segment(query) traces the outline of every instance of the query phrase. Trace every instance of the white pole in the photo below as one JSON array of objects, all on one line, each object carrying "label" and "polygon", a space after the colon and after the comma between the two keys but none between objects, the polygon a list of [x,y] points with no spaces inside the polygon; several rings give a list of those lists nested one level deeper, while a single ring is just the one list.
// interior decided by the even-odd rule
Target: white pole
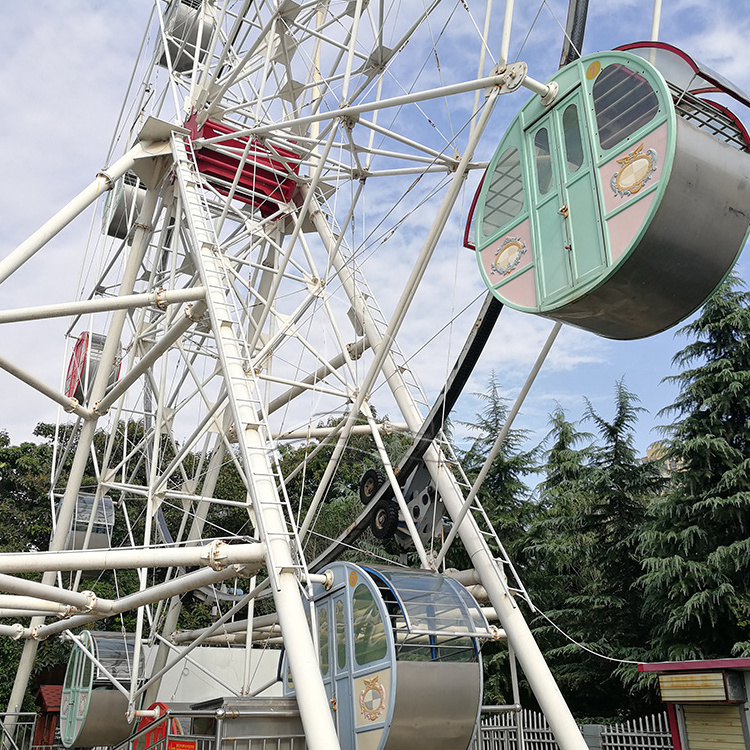
[{"label": "white pole", "polygon": [[105,192],[112,189],[114,182],[132,167],[137,156],[145,155],[144,144],[139,143],[111,166],[108,170],[100,172],[92,183],[0,262],[0,284],[5,280],[101,195]]},{"label": "white pole", "polygon": [[[0,610],[7,612],[11,609],[15,609],[19,611],[28,610],[32,610],[43,611],[57,615],[64,615],[67,609],[67,605],[62,605],[57,602],[40,599],[35,596],[29,596],[6,594],[0,594]],[[22,614],[18,614],[14,617],[20,617]],[[3,617],[8,616],[4,614]]]},{"label": "white pole", "polygon": [[[503,576],[473,517],[469,515],[461,525],[459,533],[511,643],[516,652],[533,691],[543,710],[562,750],[586,750],[586,745],[545,661],[517,605],[504,585]],[[397,315],[385,335],[380,339],[366,308],[361,303],[361,294],[330,233],[326,234],[327,224],[317,211],[313,216],[316,226],[324,241],[332,245],[332,259],[342,285],[356,312],[364,314],[363,326],[376,353],[389,350],[389,342],[398,327]],[[461,512],[463,504],[462,493],[440,450],[434,444],[426,451],[424,460],[452,519],[456,519]],[[399,370],[389,356],[385,361],[384,374],[396,401],[410,429],[416,433],[421,427],[423,418]],[[445,223],[447,216],[437,218],[434,228]],[[360,395],[367,395],[367,390],[363,385]],[[481,120],[476,135],[482,134]]]},{"label": "white pole", "polygon": [[506,0],[506,4],[505,11],[501,42],[499,63],[501,67],[507,64],[508,61],[511,31],[514,8],[514,0]]},{"label": "white pole", "polygon": [[[339,245],[334,239],[320,209],[312,212],[313,221],[331,256],[331,262],[351,299],[353,308],[363,321],[366,335],[375,353],[375,357],[359,389],[345,422],[341,425],[339,438],[300,528],[300,539],[307,534],[356,420],[360,413],[362,405],[390,355],[391,346],[404,319],[447,221],[451,210],[463,186],[465,173],[470,163],[473,152],[493,110],[499,89],[493,88],[468,143],[419,255],[416,260],[386,331],[382,335],[366,321],[366,305],[357,289],[341,255]],[[309,191],[305,196],[306,203],[313,197]]]},{"label": "white pole", "polygon": [[97,549],[87,550],[63,550],[33,553],[0,553],[0,573],[28,573],[58,571],[96,570],[150,568],[182,566],[209,566],[216,570],[235,565],[261,565],[265,558],[265,547],[263,543],[237,544],[226,544],[220,541],[201,546]]},{"label": "white pole", "polygon": [[654,6],[650,41],[658,41],[660,29],[661,10],[662,6],[662,0],[654,0]]},{"label": "white pole", "polygon": [[57,623],[41,626],[29,633],[36,639],[43,639],[55,634],[113,615],[118,614],[159,601],[165,598],[178,595],[234,577],[245,576],[250,572],[245,565],[227,567],[218,571],[208,568],[196,571],[116,600],[104,600],[98,610],[90,614],[77,615]]},{"label": "white pole", "polygon": [[79,405],[77,400],[69,397],[57,390],[49,386],[35,376],[27,372],[22,368],[0,356],[0,369],[2,369],[62,406],[66,412],[72,412],[85,419],[90,420],[93,416],[92,411]]},{"label": "white pole", "polygon": [[5,574],[0,574],[0,590],[23,596],[14,598],[21,600],[26,599],[35,606],[39,608],[40,600],[61,604],[81,610],[91,610],[96,604],[96,596],[91,592],[76,592],[54,586],[15,577]]},{"label": "white pole", "polygon": [[[285,130],[299,127],[323,120],[355,120],[358,115],[368,112],[399,107],[404,105],[473,91],[479,89],[501,86],[505,81],[505,75],[501,73],[475,80],[448,85],[428,90],[342,108],[282,122]],[[200,140],[201,145],[209,145],[232,139],[269,133],[279,128],[279,125],[272,124],[253,127],[235,131],[229,135],[222,135]],[[529,87],[534,86],[538,88],[537,93],[546,93],[549,88],[544,85],[526,76],[523,85]]]},{"label": "white pole", "polygon": [[459,516],[454,519],[453,527],[444,542],[440,552],[433,562],[435,569],[439,568],[457,533],[464,518],[470,509],[472,503],[483,483],[502,446],[513,423],[561,328],[562,324],[558,321],[553,327],[530,373],[502,427],[485,461],[464,502]]},{"label": "white pole", "polygon": [[[72,521],[79,490],[89,458],[98,420],[92,419],[84,423],[70,470],[66,489],[61,502],[56,526],[49,548],[52,553],[63,550]],[[155,190],[148,190],[139,216],[131,250],[122,278],[120,293],[126,295],[132,294],[142,260],[151,232],[150,226],[157,204],[157,194]],[[12,712],[20,709],[31,672],[37,648],[37,642],[29,639],[25,644],[17,669],[7,710]],[[101,362],[114,361],[127,311],[115,311],[101,357]],[[109,367],[99,367],[92,388],[92,400],[104,394],[109,374]],[[47,571],[42,578],[42,583],[51,584],[55,582],[56,573]],[[13,259],[9,273],[24,262],[18,256]],[[32,630],[43,624],[43,618],[36,618],[31,621]],[[29,256],[45,243],[41,242],[34,250],[30,244],[24,252]]]},{"label": "white pole", "polygon": [[206,309],[204,301],[198,301],[185,311],[185,315],[176,322],[146,353],[112,388],[106,395],[96,402],[94,410],[98,415],[104,414],[115,401],[168,349],[185,333],[192,324],[202,316]]},{"label": "white pole", "polygon": [[64,303],[0,311],[0,324],[37,320],[74,315],[83,315],[93,313],[117,310],[130,309],[154,305],[163,310],[167,305],[200,300],[205,297],[205,290],[201,287],[176,290],[163,290],[143,294],[125,295],[116,297],[93,299],[68,303]]},{"label": "white pole", "polygon": [[[193,245],[192,256],[207,294],[208,310],[214,331],[221,369],[226,383],[229,404],[236,425],[239,447],[248,482],[254,522],[266,544],[267,568],[291,670],[297,691],[297,700],[308,746],[312,750],[335,750],[339,744],[311,633],[306,624],[306,614],[301,597],[298,576],[299,563],[292,556],[292,545],[295,541],[287,526],[283,501],[279,496],[264,424],[257,407],[261,399],[256,383],[244,369],[244,346],[231,327],[223,323],[235,319],[226,294],[222,250],[215,235],[204,199],[195,184],[195,167],[180,136],[174,133],[172,140],[179,191],[187,207],[186,218]],[[297,220],[291,242],[295,240],[301,229],[301,221]],[[277,281],[283,272],[283,263]],[[311,193],[306,199],[309,206]]]}]

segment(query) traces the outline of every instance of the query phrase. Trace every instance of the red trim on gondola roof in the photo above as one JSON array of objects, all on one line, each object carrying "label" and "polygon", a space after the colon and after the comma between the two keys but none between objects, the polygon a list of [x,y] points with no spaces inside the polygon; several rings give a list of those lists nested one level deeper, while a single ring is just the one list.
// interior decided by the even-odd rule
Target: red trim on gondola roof
[{"label": "red trim on gondola roof", "polygon": [[485,178],[487,174],[487,169],[481,179],[477,189],[474,195],[465,225],[463,246],[472,250],[476,249],[475,244],[472,244],[469,237],[471,226],[473,222],[474,214],[475,210],[483,184]]},{"label": "red trim on gondola roof", "polygon": [[691,93],[704,93],[708,91],[727,94],[745,106],[750,107],[750,98],[727,80],[719,77],[717,73],[702,65],[684,51],[668,43],[655,41],[642,41],[622,45],[614,49],[621,51],[625,51],[637,49],[652,48],[664,50],[674,54],[682,59],[698,75],[716,87],[711,89],[702,88],[691,91]]}]

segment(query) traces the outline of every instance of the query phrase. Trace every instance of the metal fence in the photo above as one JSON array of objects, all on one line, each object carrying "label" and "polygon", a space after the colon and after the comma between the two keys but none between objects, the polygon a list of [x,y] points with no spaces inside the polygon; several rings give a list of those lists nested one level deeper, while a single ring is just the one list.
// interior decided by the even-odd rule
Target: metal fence
[{"label": "metal fence", "polygon": [[37,717],[35,713],[15,713],[10,712],[0,714],[0,750],[31,750],[35,734]]},{"label": "metal fence", "polygon": [[[544,717],[541,713],[526,710],[498,712],[484,706],[478,735],[473,742],[472,750],[560,750]],[[590,750],[674,750],[666,712],[621,723],[606,725],[594,724],[582,725],[581,729]]]},{"label": "metal fence", "polygon": [[[542,713],[527,711],[500,711],[484,706],[478,734],[471,746],[471,750],[560,750]],[[674,750],[666,712],[618,724],[606,725],[592,724],[580,726],[589,750]],[[151,750],[211,750],[216,741],[213,737],[193,736],[171,732],[171,721],[156,722],[127,740],[118,750],[142,750],[146,745]],[[0,714],[0,750],[57,750],[56,746],[36,749],[33,744],[37,716],[32,713]],[[254,736],[233,737],[223,743],[226,750],[298,750],[305,748],[303,736],[279,735],[271,739]],[[144,742],[146,733],[153,735]],[[158,731],[163,723],[163,731]]]},{"label": "metal fence", "polygon": [[673,743],[668,721],[667,712],[633,720],[620,724],[601,726],[601,744],[602,750],[673,750]]}]

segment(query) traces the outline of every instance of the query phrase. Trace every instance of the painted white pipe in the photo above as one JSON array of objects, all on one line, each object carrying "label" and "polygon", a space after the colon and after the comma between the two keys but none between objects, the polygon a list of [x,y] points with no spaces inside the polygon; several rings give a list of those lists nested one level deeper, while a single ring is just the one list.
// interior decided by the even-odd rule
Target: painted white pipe
[{"label": "painted white pipe", "polygon": [[22,625],[17,623],[9,626],[7,625],[0,625],[0,635],[9,637],[14,640],[17,640],[22,637],[24,633],[24,629]]},{"label": "painted white pipe", "polygon": [[45,584],[0,573],[0,590],[22,595],[29,598],[33,597],[66,605],[83,610],[90,610],[95,606],[96,596],[91,591],[81,592],[76,592]]},{"label": "painted white pipe", "polygon": [[[299,385],[291,388],[286,392],[282,394],[269,403],[267,410],[269,415],[285,405],[298,396],[307,391],[307,386],[312,385],[324,379],[331,371],[328,365],[336,369],[342,367],[347,361],[347,357],[342,353],[331,359],[327,364],[322,366],[314,373],[301,380]],[[369,349],[369,344],[364,337],[355,342],[347,345],[346,349],[350,359],[357,360],[368,347]]]},{"label": "painted white pipe", "polygon": [[[295,387],[302,387],[299,381],[267,374],[259,371],[256,376],[260,381]],[[318,383],[304,387],[307,390],[322,394],[332,395],[341,398],[346,398],[348,394],[341,389],[335,389],[323,383]],[[274,345],[267,350],[267,353],[271,353],[277,344],[274,340]]]},{"label": "painted white pipe", "polygon": [[562,326],[561,322],[556,322],[549,334],[540,352],[497,437],[484,463],[465,500],[459,516],[454,519],[453,527],[444,542],[440,552],[435,559],[433,563],[436,569],[439,568],[476,496],[500,451],[506,439],[512,425],[552,346]]},{"label": "painted white pipe", "polygon": [[[490,88],[501,86],[504,81],[504,74],[500,73],[475,80],[453,84],[424,91],[341,108],[291,120],[284,121],[284,128],[294,128],[322,120],[343,120],[354,119],[362,113],[386,109],[401,107],[405,105],[463,93],[471,92],[477,89]],[[203,146],[231,139],[268,133],[278,129],[278,124],[258,126],[237,131],[227,135],[223,135],[201,140],[197,143]]]},{"label": "painted white pipe", "polygon": [[345,66],[344,77],[341,96],[342,104],[346,103],[349,93],[349,87],[355,55],[355,51],[357,47],[359,26],[361,18],[363,6],[363,0],[356,0],[353,17],[352,26],[349,35],[346,65]]},{"label": "painted white pipe", "polygon": [[[352,302],[353,309],[363,323],[368,337],[375,353],[374,359],[360,385],[359,390],[341,430],[330,460],[320,481],[299,531],[300,539],[305,538],[324,496],[355,421],[359,417],[362,406],[391,353],[391,347],[407,313],[447,222],[451,210],[464,184],[464,177],[479,139],[493,111],[499,89],[493,88],[477,121],[477,125],[470,135],[466,147],[418,257],[415,261],[387,328],[382,334],[366,323],[366,304],[358,291],[354,287],[351,275],[327,224],[319,210],[312,213],[312,218],[324,242],[328,244],[332,263]],[[309,191],[305,197],[306,203],[313,196]]]},{"label": "painted white pipe", "polygon": [[[214,493],[225,454],[225,446],[221,436],[217,433],[202,488],[203,496],[191,498],[197,502],[191,526],[187,536],[187,543],[196,542],[202,537],[206,518],[209,510],[209,501]],[[178,595],[170,600],[161,630],[162,634],[170,638],[177,626],[182,608],[182,601]],[[165,666],[169,654],[170,644],[161,636],[157,634],[159,644],[152,668],[152,672],[158,672]],[[161,680],[156,680],[144,695],[144,705],[150,705],[155,702],[160,688]],[[230,421],[230,415],[225,411],[225,426]]]},{"label": "painted white pipe", "polygon": [[[522,80],[521,85],[544,99],[550,95],[555,84],[551,85],[542,83],[526,75]],[[552,103],[551,102],[544,102],[546,103]]]},{"label": "painted white pipe", "polygon": [[[48,554],[53,555],[64,548],[75,510],[81,484],[90,456],[90,452],[97,426],[97,420],[91,419],[83,424],[69,473],[65,492],[60,503],[57,522]],[[151,225],[158,201],[156,190],[147,190],[134,235],[130,253],[123,272],[119,294],[132,294],[146,248],[151,235]],[[20,709],[28,683],[37,649],[37,642],[29,639],[25,644],[18,665],[8,705],[9,712]],[[100,361],[114,361],[125,321],[126,311],[116,311],[112,316],[112,320]],[[109,367],[99,367],[92,388],[93,400],[100,398],[105,392],[109,375]],[[54,572],[44,572],[41,583],[52,584],[56,577]],[[34,618],[29,626],[33,629],[45,622],[42,618]]]},{"label": "painted white pipe", "polygon": [[265,559],[265,545],[261,543],[231,545],[220,542],[199,547],[166,548],[131,548],[100,550],[72,550],[49,552],[38,552],[33,555],[26,553],[0,553],[0,572],[11,573],[24,573],[58,571],[129,569],[144,567],[209,566],[217,570],[233,565],[261,566]]},{"label": "painted white pipe", "polygon": [[[290,431],[283,433],[272,433],[273,440],[303,440],[309,438],[319,439],[329,437],[338,433],[336,427],[319,427],[317,428],[306,428]],[[383,423],[376,423],[375,428],[382,434],[390,434],[398,432],[405,432],[409,431],[408,425],[404,423],[395,423],[385,422]],[[367,425],[355,425],[350,432],[351,435],[371,435],[372,431],[371,427]]]},{"label": "painted white pipe", "polygon": [[[189,643],[205,634],[210,628],[202,628],[200,629],[185,631],[175,631],[171,638],[172,642],[176,644]],[[255,616],[253,623],[254,629],[264,629],[278,625],[278,618],[275,612],[267,615]],[[227,623],[222,629],[222,632],[232,634],[241,633],[247,629],[248,619]]]},{"label": "painted white pipe", "polygon": [[504,19],[501,39],[501,43],[499,59],[499,63],[502,67],[507,64],[509,55],[509,50],[512,21],[514,9],[514,0],[506,0]]},{"label": "painted white pipe", "polygon": [[57,390],[49,386],[38,378],[17,365],[0,356],[0,369],[4,370],[18,379],[62,406],[65,411],[69,413],[74,413],[87,420],[91,419],[93,415],[90,410],[80,405],[76,399],[69,397]]},{"label": "painted white pipe", "polygon": [[75,616],[63,621],[39,627],[30,633],[35,639],[40,640],[69,629],[115,614],[119,614],[169,597],[175,596],[237,576],[246,576],[251,574],[244,565],[233,565],[220,571],[209,569],[199,570],[115,600],[100,600],[95,613]]},{"label": "painted white pipe", "polygon": [[106,170],[101,171],[92,183],[0,262],[0,284],[4,281],[83,211],[104,193],[113,188],[114,182],[133,166],[137,157],[146,155],[146,149],[150,144],[138,143]]},{"label": "painted white pipe", "polygon": [[654,0],[654,6],[650,41],[658,41],[660,30],[660,22],[661,16],[662,0]]},{"label": "painted white pipe", "polygon": [[125,295],[116,297],[104,298],[42,306],[0,311],[0,324],[44,319],[74,315],[81,315],[106,311],[129,309],[154,305],[162,309],[167,305],[196,301],[204,298],[205,294],[203,287],[177,290],[164,290],[143,294]]},{"label": "painted white pipe", "polygon": [[52,603],[48,603],[48,607],[43,607],[36,609],[28,609],[24,608],[18,609],[10,609],[0,608],[0,618],[14,620],[32,617],[36,617],[45,618],[51,616],[64,616],[67,612],[67,608],[63,605]]},{"label": "painted white pipe", "polygon": [[[47,612],[60,615],[65,614],[67,610],[67,606],[54,601],[50,601],[33,596],[4,594],[0,594],[0,609],[5,613],[10,609],[14,609],[20,612],[35,610],[41,612]],[[4,617],[17,616],[15,617],[27,616],[31,616],[22,614],[12,615],[2,614],[0,616]]]},{"label": "painted white pipe", "polygon": [[[296,689],[300,716],[310,750],[332,750],[340,746],[318,664],[317,651],[310,631],[306,625],[306,611],[301,597],[296,563],[291,546],[294,541],[289,532],[283,504],[280,500],[269,450],[255,407],[256,387],[243,368],[245,349],[230,326],[220,324],[235,317],[224,291],[225,276],[217,239],[213,231],[207,207],[195,184],[194,165],[181,138],[173,135],[172,143],[176,165],[177,182],[183,200],[193,202],[194,209],[187,214],[188,227],[194,244],[193,258],[207,292],[207,300],[222,370],[227,382],[228,399],[237,432],[243,467],[253,480],[251,485],[254,521],[267,545],[268,573]],[[281,262],[278,275],[269,296],[272,301],[292,248],[301,230],[300,216],[291,235],[286,256]],[[323,163],[312,178],[313,186],[320,180]],[[262,315],[257,325],[262,328],[264,320]],[[305,200],[309,206],[312,197],[310,193]],[[329,151],[333,144],[331,139],[326,147]]]}]

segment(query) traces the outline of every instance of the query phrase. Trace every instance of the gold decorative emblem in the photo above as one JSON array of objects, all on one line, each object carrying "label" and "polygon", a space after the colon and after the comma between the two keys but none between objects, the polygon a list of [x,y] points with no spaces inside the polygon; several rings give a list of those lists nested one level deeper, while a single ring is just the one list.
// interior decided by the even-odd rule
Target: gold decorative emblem
[{"label": "gold decorative emblem", "polygon": [[496,254],[493,262],[491,266],[491,274],[499,273],[502,276],[506,276],[513,272],[519,264],[522,257],[527,251],[525,244],[519,237],[506,237]]},{"label": "gold decorative emblem", "polygon": [[592,80],[598,75],[601,70],[601,63],[598,61],[593,61],[589,66],[586,73],[587,79]]},{"label": "gold decorative emblem", "polygon": [[376,721],[385,710],[386,704],[385,688],[378,680],[378,674],[371,679],[364,679],[365,689],[359,694],[359,706],[361,711],[366,718],[371,721]]},{"label": "gold decorative emblem", "polygon": [[610,184],[615,194],[623,197],[636,194],[644,187],[657,167],[657,155],[655,149],[648,149],[644,154],[643,149],[645,141],[639,147],[616,162],[622,165],[619,171],[612,176]]}]

